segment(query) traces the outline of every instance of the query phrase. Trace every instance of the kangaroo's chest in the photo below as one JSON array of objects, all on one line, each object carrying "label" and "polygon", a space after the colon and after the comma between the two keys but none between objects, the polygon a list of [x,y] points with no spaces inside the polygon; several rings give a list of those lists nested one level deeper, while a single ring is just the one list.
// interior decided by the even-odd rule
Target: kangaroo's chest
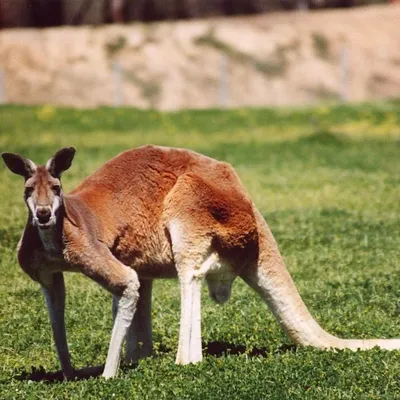
[{"label": "kangaroo's chest", "polygon": [[54,233],[53,229],[47,229],[43,230],[39,230],[39,237],[42,245],[41,248],[36,251],[36,267],[42,274],[58,272],[63,271],[75,271],[74,267],[65,261],[64,257],[62,240],[59,236]]},{"label": "kangaroo's chest", "polygon": [[43,247],[43,251],[47,254],[49,258],[58,258],[62,257],[62,243],[55,234],[53,229],[39,229],[39,236]]}]

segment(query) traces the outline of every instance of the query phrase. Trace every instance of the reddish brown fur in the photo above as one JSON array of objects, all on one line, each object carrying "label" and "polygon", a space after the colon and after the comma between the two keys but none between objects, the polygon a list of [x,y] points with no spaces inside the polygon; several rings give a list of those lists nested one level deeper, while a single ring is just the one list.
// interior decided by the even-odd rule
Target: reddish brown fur
[{"label": "reddish brown fur", "polygon": [[[186,150],[171,149],[148,146],[124,152],[107,163],[83,182],[64,199],[69,222],[64,223],[64,232],[66,245],[65,254],[68,260],[75,264],[85,264],[78,258],[88,254],[82,248],[89,238],[95,238],[106,246],[121,262],[134,268],[140,276],[171,277],[176,275],[167,229],[167,222],[176,218],[187,223],[202,234],[211,237],[217,251],[233,260],[239,269],[248,258],[254,260],[257,256],[257,230],[251,202],[244,194],[243,188],[232,167],[226,164]],[[86,217],[80,218],[80,214]]]}]

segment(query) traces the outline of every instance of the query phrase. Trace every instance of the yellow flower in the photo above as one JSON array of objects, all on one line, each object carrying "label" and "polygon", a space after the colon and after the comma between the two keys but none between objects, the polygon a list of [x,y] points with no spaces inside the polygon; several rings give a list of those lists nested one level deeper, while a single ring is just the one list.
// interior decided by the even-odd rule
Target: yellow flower
[{"label": "yellow flower", "polygon": [[36,114],[38,119],[42,121],[47,121],[53,118],[56,112],[54,107],[50,105],[45,105],[39,109]]},{"label": "yellow flower", "polygon": [[322,106],[316,109],[316,113],[319,115],[325,115],[329,114],[330,111],[328,107],[324,106]]}]

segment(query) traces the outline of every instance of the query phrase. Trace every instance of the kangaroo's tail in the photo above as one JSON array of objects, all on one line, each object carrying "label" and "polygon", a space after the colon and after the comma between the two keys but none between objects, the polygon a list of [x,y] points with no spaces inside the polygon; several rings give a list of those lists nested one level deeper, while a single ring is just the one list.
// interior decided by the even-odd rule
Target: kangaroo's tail
[{"label": "kangaroo's tail", "polygon": [[259,212],[254,208],[259,235],[259,256],[257,264],[246,270],[242,277],[268,304],[276,319],[288,335],[296,344],[324,349],[330,349],[335,348],[340,349],[365,350],[377,346],[387,350],[400,349],[400,339],[342,339],[334,336],[325,331],[313,318],[301,298],[284,264],[276,243],[268,226]]}]

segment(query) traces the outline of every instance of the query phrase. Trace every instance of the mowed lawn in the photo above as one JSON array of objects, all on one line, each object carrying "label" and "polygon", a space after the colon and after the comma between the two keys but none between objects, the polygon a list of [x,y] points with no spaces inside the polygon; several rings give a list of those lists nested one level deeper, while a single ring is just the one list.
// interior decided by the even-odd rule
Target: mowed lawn
[{"label": "mowed lawn", "polygon": [[[400,101],[298,110],[245,109],[230,111],[190,111],[175,113],[121,109],[78,110],[37,107],[0,106],[0,150],[20,153],[42,164],[62,146],[76,146],[77,153],[72,167],[63,176],[64,190],[68,191],[107,160],[124,150],[148,143],[189,148],[231,163],[237,170],[245,186],[269,224],[301,295],[313,315],[324,328],[336,335],[348,338],[400,338]],[[141,361],[136,369],[123,367],[116,379],[106,381],[99,377],[83,381],[59,382],[50,373],[60,369],[52,341],[47,312],[39,287],[24,274],[16,262],[15,250],[28,213],[22,199],[23,179],[9,172],[1,162],[0,171],[0,399],[353,399],[400,399],[400,351],[330,352],[292,346],[261,299],[239,279],[235,282],[231,299],[225,306],[213,305],[204,286],[202,302],[203,362],[193,366],[175,366],[174,361],[177,348],[179,321],[179,289],[176,281],[156,281],[153,294],[153,319],[156,354],[154,358]],[[68,294],[66,316],[69,345],[74,366],[78,368],[104,363],[111,331],[111,295],[83,276],[69,274],[66,279]]]}]

